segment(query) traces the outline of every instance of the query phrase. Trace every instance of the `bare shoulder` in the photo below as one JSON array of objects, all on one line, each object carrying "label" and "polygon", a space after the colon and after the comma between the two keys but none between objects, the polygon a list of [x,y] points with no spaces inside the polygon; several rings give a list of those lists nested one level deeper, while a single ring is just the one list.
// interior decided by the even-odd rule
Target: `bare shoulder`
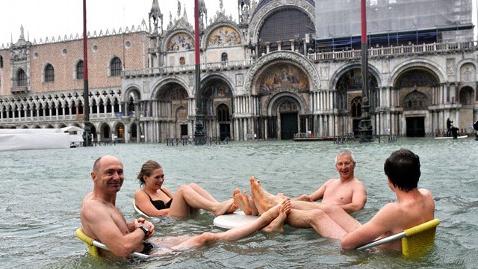
[{"label": "bare shoulder", "polygon": [[87,195],[83,201],[82,206],[80,212],[81,219],[88,222],[105,216],[108,215],[108,211],[106,206],[101,202],[94,199],[92,199],[91,195]]},{"label": "bare shoulder", "polygon": [[357,189],[364,190],[365,190],[365,185],[362,181],[355,177],[353,180],[354,187]]},{"label": "bare shoulder", "polygon": [[140,188],[139,190],[138,188],[135,192],[135,199],[146,196],[145,192]]},{"label": "bare shoulder", "polygon": [[396,223],[399,218],[401,214],[401,209],[400,207],[397,203],[393,202],[389,203],[382,207],[372,219],[371,221],[379,222],[383,225],[388,228],[392,227]]},{"label": "bare shoulder", "polygon": [[432,198],[432,194],[430,190],[422,188],[420,188],[419,191],[422,195],[428,198]]}]

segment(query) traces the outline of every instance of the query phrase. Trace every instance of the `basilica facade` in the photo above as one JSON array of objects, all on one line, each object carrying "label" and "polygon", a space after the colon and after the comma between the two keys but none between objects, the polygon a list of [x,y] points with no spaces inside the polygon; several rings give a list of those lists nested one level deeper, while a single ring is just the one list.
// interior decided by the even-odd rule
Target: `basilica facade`
[{"label": "basilica facade", "polygon": [[[82,127],[84,110],[89,109],[95,142],[116,139],[126,142],[161,142],[168,138],[193,137],[198,124],[202,125],[207,136],[222,139],[242,140],[259,139],[290,139],[299,134],[324,138],[358,134],[358,127],[362,114],[362,79],[360,69],[360,49],[354,41],[356,36],[327,38],[317,31],[326,21],[318,19],[318,0],[263,0],[259,1],[237,0],[238,22],[227,16],[220,0],[219,12],[208,17],[205,1],[200,1],[200,86],[195,88],[194,43],[194,27],[189,23],[188,15],[178,2],[177,14],[169,14],[169,25],[163,25],[163,17],[158,2],[154,0],[148,22],[116,31],[94,32],[89,34],[90,106],[85,108],[82,94],[83,78],[82,41],[76,36],[67,36],[32,42],[26,40],[21,29],[19,41],[0,49],[0,128],[48,128],[74,125]],[[466,132],[478,116],[477,74],[478,46],[472,41],[471,18],[456,28],[417,29],[411,32],[370,33],[368,94],[374,135],[421,136],[443,135],[447,119],[454,120],[454,125]],[[467,9],[468,0],[463,0],[464,5],[457,8]]]}]

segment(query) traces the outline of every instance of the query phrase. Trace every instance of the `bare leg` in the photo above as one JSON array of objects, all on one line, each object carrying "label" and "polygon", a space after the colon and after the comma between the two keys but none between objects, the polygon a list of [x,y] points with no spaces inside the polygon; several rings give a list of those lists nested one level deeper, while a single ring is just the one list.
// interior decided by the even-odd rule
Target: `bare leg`
[{"label": "bare leg", "polygon": [[284,231],[283,227],[288,214],[290,213],[291,207],[289,206],[281,206],[279,211],[279,215],[268,225],[264,228],[263,227],[262,231],[270,233],[275,232],[283,233]]},{"label": "bare leg", "polygon": [[199,194],[205,198],[209,200],[214,202],[218,202],[213,196],[197,184],[196,183],[192,183],[188,185]]},{"label": "bare leg", "polygon": [[252,198],[258,210],[259,214],[261,214],[269,209],[283,201],[285,199],[278,198],[264,190],[260,184],[260,183],[255,177],[251,176],[250,179],[250,184],[251,188]]},{"label": "bare leg", "polygon": [[324,211],[319,209],[309,210],[299,210],[293,209],[288,216],[287,220],[290,225],[299,228],[312,228],[319,234],[324,237],[332,238],[336,239],[340,239],[348,233],[360,227],[360,223],[345,212],[345,215],[339,214],[334,214],[330,215]]},{"label": "bare leg", "polygon": [[190,208],[199,209],[203,209],[211,212],[216,215],[221,215],[227,212],[233,205],[233,200],[231,199],[225,201],[220,203],[218,202],[214,202],[205,198],[199,194],[192,188],[188,185],[182,185],[173,196],[173,201],[169,212],[169,216],[179,218],[183,218],[189,216]]},{"label": "bare leg", "polygon": [[234,203],[247,215],[252,215],[253,211],[253,210],[246,196],[241,193],[239,188],[236,188],[233,193],[233,195]]},{"label": "bare leg", "polygon": [[286,201],[282,204],[274,207],[269,210],[263,214],[257,219],[253,222],[247,225],[242,227],[234,228],[225,232],[217,233],[205,233],[193,237],[178,245],[173,247],[173,249],[178,250],[182,250],[191,248],[204,246],[204,245],[216,242],[220,240],[227,241],[235,241],[248,236],[253,233],[261,229],[268,224],[273,220],[279,215],[279,211],[281,206],[290,208],[290,201]]},{"label": "bare leg", "polygon": [[257,207],[256,207],[254,202],[251,196],[248,196],[250,195],[244,193],[244,196],[246,196],[252,209],[252,215],[257,216],[259,215]]}]

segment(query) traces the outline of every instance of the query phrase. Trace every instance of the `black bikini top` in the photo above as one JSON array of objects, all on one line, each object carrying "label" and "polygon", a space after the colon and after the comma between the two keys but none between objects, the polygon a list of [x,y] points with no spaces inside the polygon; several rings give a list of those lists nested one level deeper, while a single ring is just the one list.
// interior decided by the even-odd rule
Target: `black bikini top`
[{"label": "black bikini top", "polygon": [[147,193],[145,192],[149,198],[150,200],[150,201],[156,209],[160,210],[168,208],[170,208],[172,201],[172,199],[171,199],[166,203],[165,203],[161,200],[152,200],[151,196]]}]

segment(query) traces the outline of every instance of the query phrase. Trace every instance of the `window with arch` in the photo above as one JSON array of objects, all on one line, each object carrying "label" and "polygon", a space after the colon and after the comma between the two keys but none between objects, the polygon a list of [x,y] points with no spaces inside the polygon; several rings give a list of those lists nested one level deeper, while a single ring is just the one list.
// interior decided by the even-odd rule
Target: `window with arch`
[{"label": "window with arch", "polygon": [[0,56],[0,68],[3,68],[3,56]]},{"label": "window with arch", "polygon": [[16,81],[17,86],[26,86],[27,84],[27,77],[25,71],[23,69],[19,69],[17,72]]},{"label": "window with arch", "polygon": [[44,72],[44,81],[47,82],[53,82],[54,80],[54,69],[52,65],[51,64],[47,64],[45,67]]},{"label": "window with arch", "polygon": [[84,69],[84,64],[83,60],[80,60],[76,65],[76,79],[80,80],[84,78],[84,72],[83,67]]},{"label": "window with arch", "polygon": [[228,54],[225,52],[224,51],[221,55],[221,62],[223,63],[227,63],[228,61]]},{"label": "window with arch", "polygon": [[473,96],[474,92],[472,88],[470,87],[465,87],[461,89],[460,92],[459,96],[460,100],[459,100],[462,105],[472,105],[473,103]]},{"label": "window with arch", "polygon": [[361,117],[362,112],[361,105],[361,97],[355,97],[351,102],[351,116],[355,118]]},{"label": "window with arch", "polygon": [[120,76],[121,74],[122,68],[122,64],[121,60],[117,57],[115,57],[111,60],[110,65],[110,75],[113,76]]}]

